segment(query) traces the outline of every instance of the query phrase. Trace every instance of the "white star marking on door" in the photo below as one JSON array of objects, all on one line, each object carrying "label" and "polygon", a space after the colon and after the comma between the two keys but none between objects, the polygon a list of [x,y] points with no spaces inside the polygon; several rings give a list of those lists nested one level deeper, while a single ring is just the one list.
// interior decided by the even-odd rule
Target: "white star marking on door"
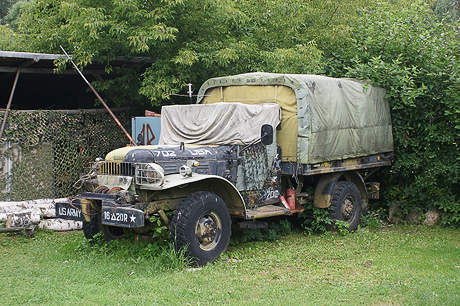
[{"label": "white star marking on door", "polygon": [[134,223],[136,218],[133,214],[131,217],[130,215],[130,221]]}]

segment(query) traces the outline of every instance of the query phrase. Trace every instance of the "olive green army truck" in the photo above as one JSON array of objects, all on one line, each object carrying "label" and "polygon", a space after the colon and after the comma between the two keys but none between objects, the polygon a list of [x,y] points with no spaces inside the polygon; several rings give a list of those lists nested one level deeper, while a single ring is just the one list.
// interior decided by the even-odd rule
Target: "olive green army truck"
[{"label": "olive green army truck", "polygon": [[[57,204],[56,215],[67,219],[82,220],[84,234],[89,239],[99,232],[108,240],[123,237],[129,229],[141,235],[149,235],[152,225],[150,220],[159,218],[170,227],[171,240],[177,248],[185,248],[188,256],[200,266],[214,260],[227,249],[231,233],[231,224],[278,216],[289,216],[303,211],[303,204],[312,199],[315,207],[328,208],[333,219],[348,222],[350,231],[357,229],[361,214],[367,209],[369,199],[379,197],[379,183],[366,182],[366,177],[380,167],[390,164],[393,146],[390,112],[384,89],[351,79],[338,79],[321,76],[259,73],[251,73],[210,79],[203,84],[198,93],[197,104],[166,106],[162,108],[160,143],[155,146],[130,146],[114,150],[96,161],[91,174],[86,176],[87,183],[93,184],[93,191],[82,193],[69,204]],[[171,218],[167,214],[168,209],[175,211]],[[315,194],[306,193],[312,186]]]}]

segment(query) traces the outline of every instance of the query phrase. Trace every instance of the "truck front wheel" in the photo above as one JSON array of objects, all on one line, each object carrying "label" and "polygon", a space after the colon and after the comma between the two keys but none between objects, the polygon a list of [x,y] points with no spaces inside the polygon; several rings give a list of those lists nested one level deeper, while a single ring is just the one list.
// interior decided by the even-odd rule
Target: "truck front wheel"
[{"label": "truck front wheel", "polygon": [[359,224],[361,215],[362,206],[362,202],[360,194],[358,189],[355,184],[345,181],[339,181],[335,187],[331,202],[332,209],[330,215],[333,220],[339,220],[347,222],[349,225],[348,230],[352,231],[356,230]]},{"label": "truck front wheel", "polygon": [[229,212],[225,203],[220,197],[213,193],[209,192],[196,192],[184,199],[175,211],[171,224],[171,239],[177,250],[185,249],[187,256],[191,259],[193,263],[201,266],[218,258],[226,249],[229,243],[231,232],[231,221]]},{"label": "truck front wheel", "polygon": [[106,241],[110,241],[116,239],[120,239],[126,236],[126,232],[124,228],[105,225],[101,224],[101,213],[95,213],[90,216],[90,222],[84,221],[83,224],[83,231],[85,238],[90,240],[95,238],[93,237],[101,231],[103,237]]}]

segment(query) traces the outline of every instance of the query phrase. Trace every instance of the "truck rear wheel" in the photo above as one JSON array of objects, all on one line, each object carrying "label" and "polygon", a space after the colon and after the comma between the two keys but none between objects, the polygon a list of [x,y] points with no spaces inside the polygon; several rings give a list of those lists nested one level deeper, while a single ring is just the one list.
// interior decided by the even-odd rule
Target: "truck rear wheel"
[{"label": "truck rear wheel", "polygon": [[332,211],[329,213],[333,220],[340,220],[349,223],[348,231],[352,231],[356,230],[359,224],[361,215],[362,206],[362,202],[360,194],[358,189],[355,184],[345,181],[339,181],[335,187],[331,202]]},{"label": "truck rear wheel", "polygon": [[226,249],[229,243],[231,232],[231,221],[229,212],[225,203],[220,197],[213,193],[209,192],[196,192],[184,199],[175,211],[171,224],[171,239],[176,249],[185,249],[187,256],[191,259],[193,263],[201,266],[218,258]]}]

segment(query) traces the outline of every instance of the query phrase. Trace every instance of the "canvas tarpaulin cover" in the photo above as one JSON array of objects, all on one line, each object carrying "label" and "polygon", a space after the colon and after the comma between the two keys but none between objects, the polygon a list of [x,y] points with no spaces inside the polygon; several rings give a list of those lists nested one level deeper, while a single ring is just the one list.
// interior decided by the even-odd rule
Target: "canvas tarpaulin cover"
[{"label": "canvas tarpaulin cover", "polygon": [[280,105],[282,112],[281,128],[277,133],[277,138],[282,150],[282,160],[310,164],[353,158],[393,151],[393,143],[390,111],[388,102],[385,98],[385,89],[359,81],[350,79],[340,79],[314,75],[273,74],[269,73],[249,73],[240,75],[215,78],[206,81],[199,90],[197,103],[208,104],[223,102],[254,104],[267,103],[276,103]]},{"label": "canvas tarpaulin cover", "polygon": [[219,103],[210,105],[183,105],[163,106],[162,111],[161,128],[159,145],[171,145],[183,143],[188,144],[211,145],[220,145],[231,144],[246,145],[256,140],[261,137],[261,127],[265,124],[270,124],[274,129],[280,123],[281,117],[280,108],[278,104],[247,105],[239,103]]}]

